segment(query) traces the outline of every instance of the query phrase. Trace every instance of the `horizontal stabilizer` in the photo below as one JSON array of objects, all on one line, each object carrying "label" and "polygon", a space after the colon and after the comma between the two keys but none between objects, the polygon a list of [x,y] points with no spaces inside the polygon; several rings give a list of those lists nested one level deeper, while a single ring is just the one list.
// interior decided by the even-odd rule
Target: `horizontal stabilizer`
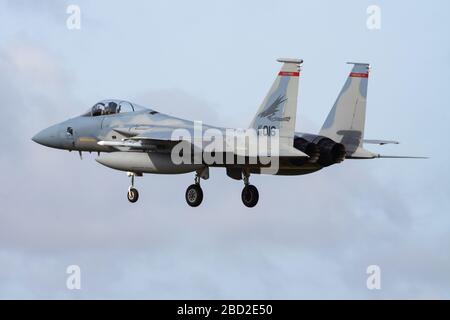
[{"label": "horizontal stabilizer", "polygon": [[405,156],[387,155],[378,155],[377,158],[382,158],[399,159],[429,159],[429,157],[417,156]]},{"label": "horizontal stabilizer", "polygon": [[384,145],[389,144],[399,144],[399,142],[398,141],[384,140],[377,140],[365,139],[364,138],[363,143],[370,144]]},{"label": "horizontal stabilizer", "polygon": [[389,158],[396,159],[394,158],[403,159],[428,159],[428,157],[416,156],[406,156],[388,155],[384,155],[373,153],[363,148],[359,148],[350,156],[345,157],[348,159],[366,159],[385,158]]}]

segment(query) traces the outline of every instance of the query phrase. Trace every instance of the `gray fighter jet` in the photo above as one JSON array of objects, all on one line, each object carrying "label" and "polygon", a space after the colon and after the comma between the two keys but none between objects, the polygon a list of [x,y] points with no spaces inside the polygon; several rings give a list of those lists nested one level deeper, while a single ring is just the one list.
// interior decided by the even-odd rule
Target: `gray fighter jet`
[{"label": "gray fighter jet", "polygon": [[105,100],[97,103],[84,114],[45,129],[34,136],[31,140],[48,147],[80,152],[98,152],[97,162],[111,168],[127,172],[132,181],[126,196],[132,204],[138,200],[139,194],[134,185],[134,177],[145,173],[166,174],[178,174],[195,172],[195,182],[187,188],[185,196],[187,203],[194,208],[201,204],[203,197],[200,180],[209,178],[209,167],[224,167],[229,177],[245,182],[241,197],[245,206],[254,208],[260,196],[257,188],[249,183],[250,174],[302,175],[312,173],[326,167],[340,163],[346,159],[411,158],[399,156],[385,156],[367,151],[363,144],[397,144],[397,141],[375,140],[364,140],[364,131],[367,91],[370,65],[365,63],[351,63],[353,67],[336,101],[318,134],[295,132],[298,88],[302,59],[278,59],[283,65],[248,129],[239,130],[210,126],[197,122],[174,117],[122,100]]}]

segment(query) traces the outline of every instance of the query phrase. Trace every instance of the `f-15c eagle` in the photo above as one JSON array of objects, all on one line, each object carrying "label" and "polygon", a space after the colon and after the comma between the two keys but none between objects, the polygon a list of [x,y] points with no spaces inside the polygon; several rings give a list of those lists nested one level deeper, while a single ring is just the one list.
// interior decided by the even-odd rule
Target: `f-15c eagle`
[{"label": "f-15c eagle", "polygon": [[[134,177],[145,173],[166,174],[178,174],[195,172],[195,182],[187,188],[185,195],[188,205],[195,207],[200,205],[203,199],[203,193],[200,183],[201,179],[209,179],[209,167],[224,167],[229,177],[244,182],[241,198],[245,206],[254,207],[260,197],[256,187],[250,184],[250,174],[273,173],[280,176],[308,174],[349,159],[400,158],[413,158],[398,156],[385,156],[367,151],[365,144],[395,144],[399,142],[382,140],[364,140],[364,131],[368,82],[370,66],[366,63],[349,63],[354,66],[319,133],[315,134],[295,132],[297,101],[300,71],[303,61],[298,59],[278,59],[283,65],[273,84],[250,125],[248,129],[234,130],[206,125],[199,126],[197,122],[178,118],[122,100],[105,100],[97,103],[84,114],[47,128],[35,135],[32,140],[47,147],[76,151],[99,152],[96,161],[110,168],[127,172],[132,179],[126,195],[132,204],[138,200],[139,194],[134,185]],[[205,139],[206,132],[213,133],[214,139]]]}]

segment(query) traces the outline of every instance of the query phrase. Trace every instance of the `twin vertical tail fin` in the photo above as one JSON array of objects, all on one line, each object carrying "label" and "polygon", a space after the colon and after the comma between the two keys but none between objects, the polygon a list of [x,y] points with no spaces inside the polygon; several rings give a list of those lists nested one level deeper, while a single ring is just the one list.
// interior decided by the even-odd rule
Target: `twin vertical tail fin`
[{"label": "twin vertical tail fin", "polygon": [[395,158],[426,159],[426,157],[396,156],[392,155],[390,156],[373,153],[364,148],[363,143],[368,143],[384,145],[385,144],[399,144],[395,141],[383,140],[364,140],[364,131],[365,123],[367,94],[370,65],[366,63],[348,63],[354,66],[346,81],[334,105],[324,123],[319,134],[327,137],[345,146],[346,158],[362,159],[385,158]]},{"label": "twin vertical tail fin", "polygon": [[368,156],[370,153],[363,149],[364,128],[365,124],[367,94],[370,65],[366,63],[348,63],[354,66],[346,81],[334,105],[324,123],[320,131],[320,135],[328,137],[336,142],[341,143],[345,146],[347,157],[358,157],[359,154],[364,157]]},{"label": "twin vertical tail fin", "polygon": [[274,129],[279,130],[280,144],[280,155],[293,156],[307,156],[293,147],[293,143],[296,119],[298,89],[299,85],[300,68],[303,60],[297,59],[291,59],[281,58],[276,61],[283,63],[282,67],[268,93],[263,101],[249,127],[259,131],[266,130],[269,132]]}]

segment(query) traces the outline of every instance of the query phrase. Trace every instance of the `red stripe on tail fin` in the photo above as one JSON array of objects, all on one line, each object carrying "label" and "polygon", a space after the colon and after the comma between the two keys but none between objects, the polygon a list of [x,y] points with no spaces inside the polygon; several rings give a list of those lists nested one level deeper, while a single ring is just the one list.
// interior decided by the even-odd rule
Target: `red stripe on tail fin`
[{"label": "red stripe on tail fin", "polygon": [[362,78],[368,78],[369,76],[369,74],[367,73],[357,73],[352,72],[349,76],[351,77]]},{"label": "red stripe on tail fin", "polygon": [[280,71],[278,74],[278,76],[289,76],[298,77],[300,76],[300,72],[294,72]]}]

